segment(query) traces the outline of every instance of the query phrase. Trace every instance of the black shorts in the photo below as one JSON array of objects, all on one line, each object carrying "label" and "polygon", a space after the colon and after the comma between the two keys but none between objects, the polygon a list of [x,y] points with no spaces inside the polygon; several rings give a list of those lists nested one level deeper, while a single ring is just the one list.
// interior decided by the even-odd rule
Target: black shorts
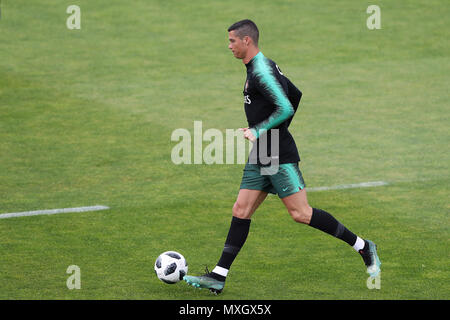
[{"label": "black shorts", "polygon": [[247,162],[245,166],[241,183],[240,189],[244,189],[259,190],[274,194],[278,194],[279,198],[283,198],[293,194],[305,188],[305,183],[298,165],[298,163],[292,163],[280,164],[276,173],[268,174],[264,171],[266,167],[262,167],[256,164],[251,164]]}]

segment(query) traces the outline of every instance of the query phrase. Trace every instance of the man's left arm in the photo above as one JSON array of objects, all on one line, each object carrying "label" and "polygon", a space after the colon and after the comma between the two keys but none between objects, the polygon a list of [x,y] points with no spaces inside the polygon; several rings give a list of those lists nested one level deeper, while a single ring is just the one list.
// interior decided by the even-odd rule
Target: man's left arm
[{"label": "man's left arm", "polygon": [[278,70],[274,70],[271,66],[264,61],[261,61],[255,69],[255,77],[256,87],[259,92],[274,106],[274,110],[268,118],[250,128],[251,131],[255,138],[259,138],[262,133],[276,127],[294,115],[294,111],[293,107],[286,94],[281,83],[281,75]]}]

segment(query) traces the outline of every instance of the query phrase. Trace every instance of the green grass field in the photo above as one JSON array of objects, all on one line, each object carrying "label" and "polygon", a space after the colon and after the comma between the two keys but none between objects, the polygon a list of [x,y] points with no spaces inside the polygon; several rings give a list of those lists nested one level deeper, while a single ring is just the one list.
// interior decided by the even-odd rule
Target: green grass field
[{"label": "green grass field", "polygon": [[[447,1],[311,1],[41,1],[1,1],[0,40],[0,213],[99,205],[110,206],[106,211],[0,219],[0,299],[450,299],[449,210],[449,118],[450,54],[448,19],[450,11]],[[301,152],[301,168],[308,188],[385,180],[388,186],[312,192],[308,194],[311,205],[328,211],[357,234],[377,242],[382,263],[381,290],[366,288],[367,275],[361,257],[344,243],[314,229],[293,222],[277,197],[271,195],[254,215],[248,240],[232,267],[224,292],[216,297],[205,290],[195,290],[184,283],[168,286],[154,276],[153,263],[161,251],[178,250],[188,259],[190,275],[202,274],[206,264],[212,270],[222,251],[242,173],[243,164],[203,165],[175,165],[171,160],[171,132],[180,127],[193,132],[194,121],[202,121],[204,130],[214,128],[224,131],[246,126],[242,93],[246,68],[227,50],[227,26],[245,17],[256,21],[260,30],[260,47],[305,94],[290,129]],[[373,3],[381,7],[381,30],[368,30],[366,8]],[[81,30],[68,30],[66,8],[74,3],[81,7]],[[66,285],[68,265],[78,265],[81,270],[81,290],[69,290]]]}]

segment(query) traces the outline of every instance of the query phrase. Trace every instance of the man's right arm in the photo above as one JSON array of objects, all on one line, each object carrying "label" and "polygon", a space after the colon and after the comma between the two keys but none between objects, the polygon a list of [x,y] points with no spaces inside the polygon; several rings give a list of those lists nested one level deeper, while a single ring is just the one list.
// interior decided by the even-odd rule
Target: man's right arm
[{"label": "man's right arm", "polygon": [[[286,77],[285,79],[286,79],[288,90],[288,97],[291,103],[294,110],[294,115],[297,110],[302,96],[302,92]],[[288,128],[293,118],[293,115],[287,122],[287,126]]]}]

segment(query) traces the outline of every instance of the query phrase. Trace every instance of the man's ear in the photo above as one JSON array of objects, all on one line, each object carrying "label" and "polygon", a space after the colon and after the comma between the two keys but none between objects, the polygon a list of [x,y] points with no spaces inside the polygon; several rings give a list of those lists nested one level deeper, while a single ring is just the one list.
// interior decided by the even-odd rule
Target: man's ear
[{"label": "man's ear", "polygon": [[252,39],[248,36],[244,36],[243,38],[243,42],[248,46],[250,44],[251,40]]}]

